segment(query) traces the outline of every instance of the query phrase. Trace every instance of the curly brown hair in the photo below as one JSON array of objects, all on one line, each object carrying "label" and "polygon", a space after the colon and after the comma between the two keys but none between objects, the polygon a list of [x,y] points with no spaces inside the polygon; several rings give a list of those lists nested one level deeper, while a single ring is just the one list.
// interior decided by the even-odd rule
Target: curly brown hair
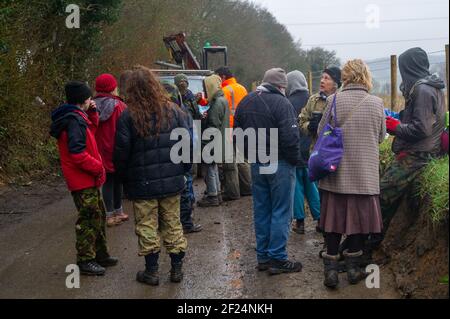
[{"label": "curly brown hair", "polygon": [[127,87],[126,92],[128,108],[136,130],[140,137],[157,136],[164,127],[168,125],[171,117],[170,106],[170,101],[164,89],[156,77],[151,70],[143,66],[135,66],[127,82]]}]

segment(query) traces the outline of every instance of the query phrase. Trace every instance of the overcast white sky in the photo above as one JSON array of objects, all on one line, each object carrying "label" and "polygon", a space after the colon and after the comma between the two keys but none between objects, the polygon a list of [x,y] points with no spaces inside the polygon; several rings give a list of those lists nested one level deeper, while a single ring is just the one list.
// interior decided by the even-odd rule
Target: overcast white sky
[{"label": "overcast white sky", "polygon": [[[351,58],[362,58],[366,60],[388,57],[392,54],[399,54],[411,47],[419,46],[430,52],[442,50],[449,41],[449,0],[251,0],[267,8],[275,15],[279,22],[286,25],[296,41],[301,40],[305,49],[309,48],[313,45],[320,45],[330,50],[335,50],[343,62]],[[380,25],[378,29],[370,29],[365,26],[369,15],[366,11],[371,4],[378,6],[380,13]],[[352,43],[371,42],[379,41],[393,41],[388,43],[363,44],[357,45]],[[421,41],[406,41],[413,39],[421,39]],[[346,24],[336,24],[336,22],[346,22]],[[311,26],[310,23],[318,23]]]}]

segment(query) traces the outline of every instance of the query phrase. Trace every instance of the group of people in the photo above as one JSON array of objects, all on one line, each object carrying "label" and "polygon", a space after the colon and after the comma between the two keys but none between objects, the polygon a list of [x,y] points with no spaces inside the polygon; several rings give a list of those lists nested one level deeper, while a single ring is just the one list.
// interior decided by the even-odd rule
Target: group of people
[{"label": "group of people", "polygon": [[[188,77],[182,73],[175,77],[175,84],[163,83],[147,68],[138,66],[131,70],[124,72],[118,82],[112,74],[102,74],[95,81],[95,95],[85,82],[73,81],[65,85],[66,101],[52,113],[51,135],[57,139],[62,170],[80,216],[76,223],[76,238],[77,260],[82,275],[104,275],[107,267],[117,265],[118,259],[109,254],[106,239],[106,227],[117,226],[129,219],[122,206],[122,197],[132,200],[139,246],[139,255],[145,257],[146,269],[137,274],[137,281],[152,285],[159,285],[158,263],[161,246],[160,234],[172,261],[170,281],[179,282],[183,279],[182,266],[187,246],[185,235],[202,231],[202,226],[193,223],[192,214],[196,200],[193,189],[193,165],[189,163],[174,164],[170,157],[170,151],[177,142],[170,139],[173,129],[184,128],[193,135],[193,120],[201,120],[203,129],[214,127],[223,130],[230,127],[235,109],[240,101],[247,93],[246,89],[238,84],[228,68],[222,68],[204,81],[208,100],[190,91]],[[200,207],[218,206],[224,201],[232,201],[251,194],[251,186],[249,164],[228,163],[216,163],[206,165],[205,181],[207,190],[203,199],[197,202]],[[202,114],[198,105],[208,106],[208,111]],[[191,138],[191,154],[193,145]]]},{"label": "group of people", "polygon": [[[405,109],[395,118],[387,115],[381,99],[371,94],[372,80],[370,69],[362,60],[356,59],[347,62],[342,69],[330,67],[323,71],[319,93],[308,97],[308,87],[304,76],[299,70],[288,74],[282,69],[268,70],[261,86],[247,96],[238,107],[235,116],[234,128],[265,128],[266,140],[270,140],[270,128],[278,128],[279,160],[277,173],[269,175],[260,174],[261,161],[252,164],[254,218],[257,246],[258,269],[275,274],[302,271],[302,263],[288,260],[287,249],[291,220],[295,219],[294,230],[299,233],[304,233],[304,199],[307,199],[314,220],[318,220],[317,231],[324,233],[325,247],[321,254],[324,265],[324,286],[334,289],[339,285],[338,273],[343,270],[347,272],[349,284],[356,284],[368,276],[363,267],[371,262],[372,252],[379,248],[402,199],[424,167],[433,159],[442,154],[441,137],[445,129],[445,84],[437,75],[429,73],[430,64],[426,52],[419,48],[413,48],[403,53],[398,60],[403,82],[400,89],[405,99]],[[324,129],[328,124],[341,129],[343,141],[343,156],[337,170],[314,183],[308,178],[308,159],[320,150],[315,148],[318,137],[330,132]],[[380,144],[386,139],[387,133],[394,137],[392,150],[395,155],[395,160],[380,179]]]},{"label": "group of people", "polygon": [[[206,193],[196,204],[201,207],[219,207],[223,201],[237,200],[242,196],[253,196],[257,259],[257,269],[274,275],[302,271],[302,263],[288,259],[287,244],[291,230],[299,234],[305,234],[305,198],[313,218],[317,222],[316,229],[325,237],[325,248],[321,255],[324,265],[324,285],[330,288],[338,287],[340,265],[344,262],[350,284],[356,284],[367,276],[362,267],[364,254],[378,248],[403,195],[424,166],[441,152],[440,137],[445,127],[444,83],[429,71],[428,57],[422,49],[413,48],[400,56],[400,69],[403,80],[402,91],[407,105],[398,118],[386,117],[382,100],[370,94],[373,81],[368,66],[361,60],[351,60],[343,68],[329,67],[323,71],[319,93],[309,96],[309,89],[304,74],[299,71],[287,73],[278,67],[267,71],[260,86],[251,94],[238,82],[228,67],[223,67],[204,79],[205,96],[189,91],[189,78],[182,73],[175,77],[175,84],[161,83],[155,74],[141,65],[123,74],[119,84],[111,74],[100,75],[96,81],[96,96],[92,99],[91,89],[83,82],[69,82],[65,88],[67,101],[52,113],[51,135],[58,140],[62,169],[79,214],[76,229],[77,258],[81,273],[87,275],[104,275],[107,267],[117,265],[118,259],[110,256],[106,242],[105,227],[119,224],[128,219],[122,208],[122,189],[133,205],[140,256],[145,257],[145,270],[137,274],[137,281],[151,285],[159,285],[158,264],[162,241],[171,259],[170,280],[177,283],[183,280],[182,268],[187,248],[186,234],[202,231],[202,226],[193,223],[192,214],[196,200],[193,189],[194,172],[192,162],[173,163],[169,154],[178,141],[170,139],[173,129],[183,128],[190,132],[192,153],[195,137],[193,120],[201,121],[202,131],[213,127],[222,133],[222,146],[233,141],[225,129],[255,129],[256,134],[265,134],[265,141],[271,141],[272,129],[277,129],[278,151],[277,170],[271,174],[262,173],[266,163],[258,158],[253,162],[238,162],[236,154],[231,163],[224,161],[204,164]],[[333,123],[343,130],[344,154],[337,171],[316,182],[310,181],[308,162],[318,138],[328,123]],[[387,132],[395,137],[393,151],[397,158],[380,181],[379,160],[379,144],[385,140]],[[248,159],[248,138],[242,150],[235,146],[235,151]],[[206,106],[207,111],[201,111],[200,106]],[[208,142],[201,139],[202,147]]]}]

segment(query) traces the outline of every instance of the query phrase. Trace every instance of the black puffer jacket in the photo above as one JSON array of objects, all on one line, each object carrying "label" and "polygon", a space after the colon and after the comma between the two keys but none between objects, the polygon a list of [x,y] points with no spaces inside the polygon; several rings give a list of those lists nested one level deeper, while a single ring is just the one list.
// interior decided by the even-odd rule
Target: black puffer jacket
[{"label": "black puffer jacket", "polygon": [[[169,124],[167,128],[162,128],[159,136],[154,135],[143,138],[138,135],[133,123],[129,110],[124,111],[118,123],[114,156],[114,162],[117,172],[122,179],[125,193],[130,200],[149,200],[173,196],[181,193],[185,187],[185,173],[189,172],[192,166],[190,163],[184,163],[177,164],[173,163],[170,157],[171,148],[179,141],[171,141],[170,136],[173,129],[180,128],[185,128],[189,133],[189,127],[186,115],[175,104],[171,104],[168,111],[172,113]],[[192,139],[190,139],[190,147],[192,155]]]}]

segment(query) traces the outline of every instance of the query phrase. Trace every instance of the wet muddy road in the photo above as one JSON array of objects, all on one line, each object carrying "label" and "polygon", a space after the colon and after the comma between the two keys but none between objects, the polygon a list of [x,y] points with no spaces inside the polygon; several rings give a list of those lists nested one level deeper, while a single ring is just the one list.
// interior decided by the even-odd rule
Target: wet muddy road
[{"label": "wet muddy road", "polygon": [[[137,298],[141,299],[212,298],[226,299],[235,298],[259,298],[268,299],[291,298],[399,298],[391,283],[393,279],[387,270],[381,269],[381,289],[367,289],[364,283],[356,286],[348,286],[345,274],[341,275],[340,290],[330,291],[322,286],[323,266],[318,254],[322,244],[322,237],[316,233],[311,220],[307,220],[306,235],[302,236],[292,233],[289,245],[289,257],[302,261],[304,268],[302,273],[276,276],[255,271],[255,243],[252,219],[252,198],[246,198],[211,209],[195,208],[195,221],[204,226],[204,231],[198,234],[188,235],[189,248],[184,268],[185,280],[179,285],[170,283],[168,277],[170,266],[169,258],[163,251],[160,268],[161,282],[159,287],[144,286],[135,281],[136,272],[144,268],[144,259],[137,256],[137,245],[130,203],[124,205],[132,220],[121,226],[108,230],[108,240],[112,254],[120,258],[120,265],[109,269],[105,277],[81,277],[81,289],[66,289],[66,266],[74,263],[75,251],[74,225],[76,220],[76,211],[71,198],[61,181],[47,183],[0,192],[0,298]],[[203,186],[202,181],[196,180],[196,191],[201,194]]]}]

